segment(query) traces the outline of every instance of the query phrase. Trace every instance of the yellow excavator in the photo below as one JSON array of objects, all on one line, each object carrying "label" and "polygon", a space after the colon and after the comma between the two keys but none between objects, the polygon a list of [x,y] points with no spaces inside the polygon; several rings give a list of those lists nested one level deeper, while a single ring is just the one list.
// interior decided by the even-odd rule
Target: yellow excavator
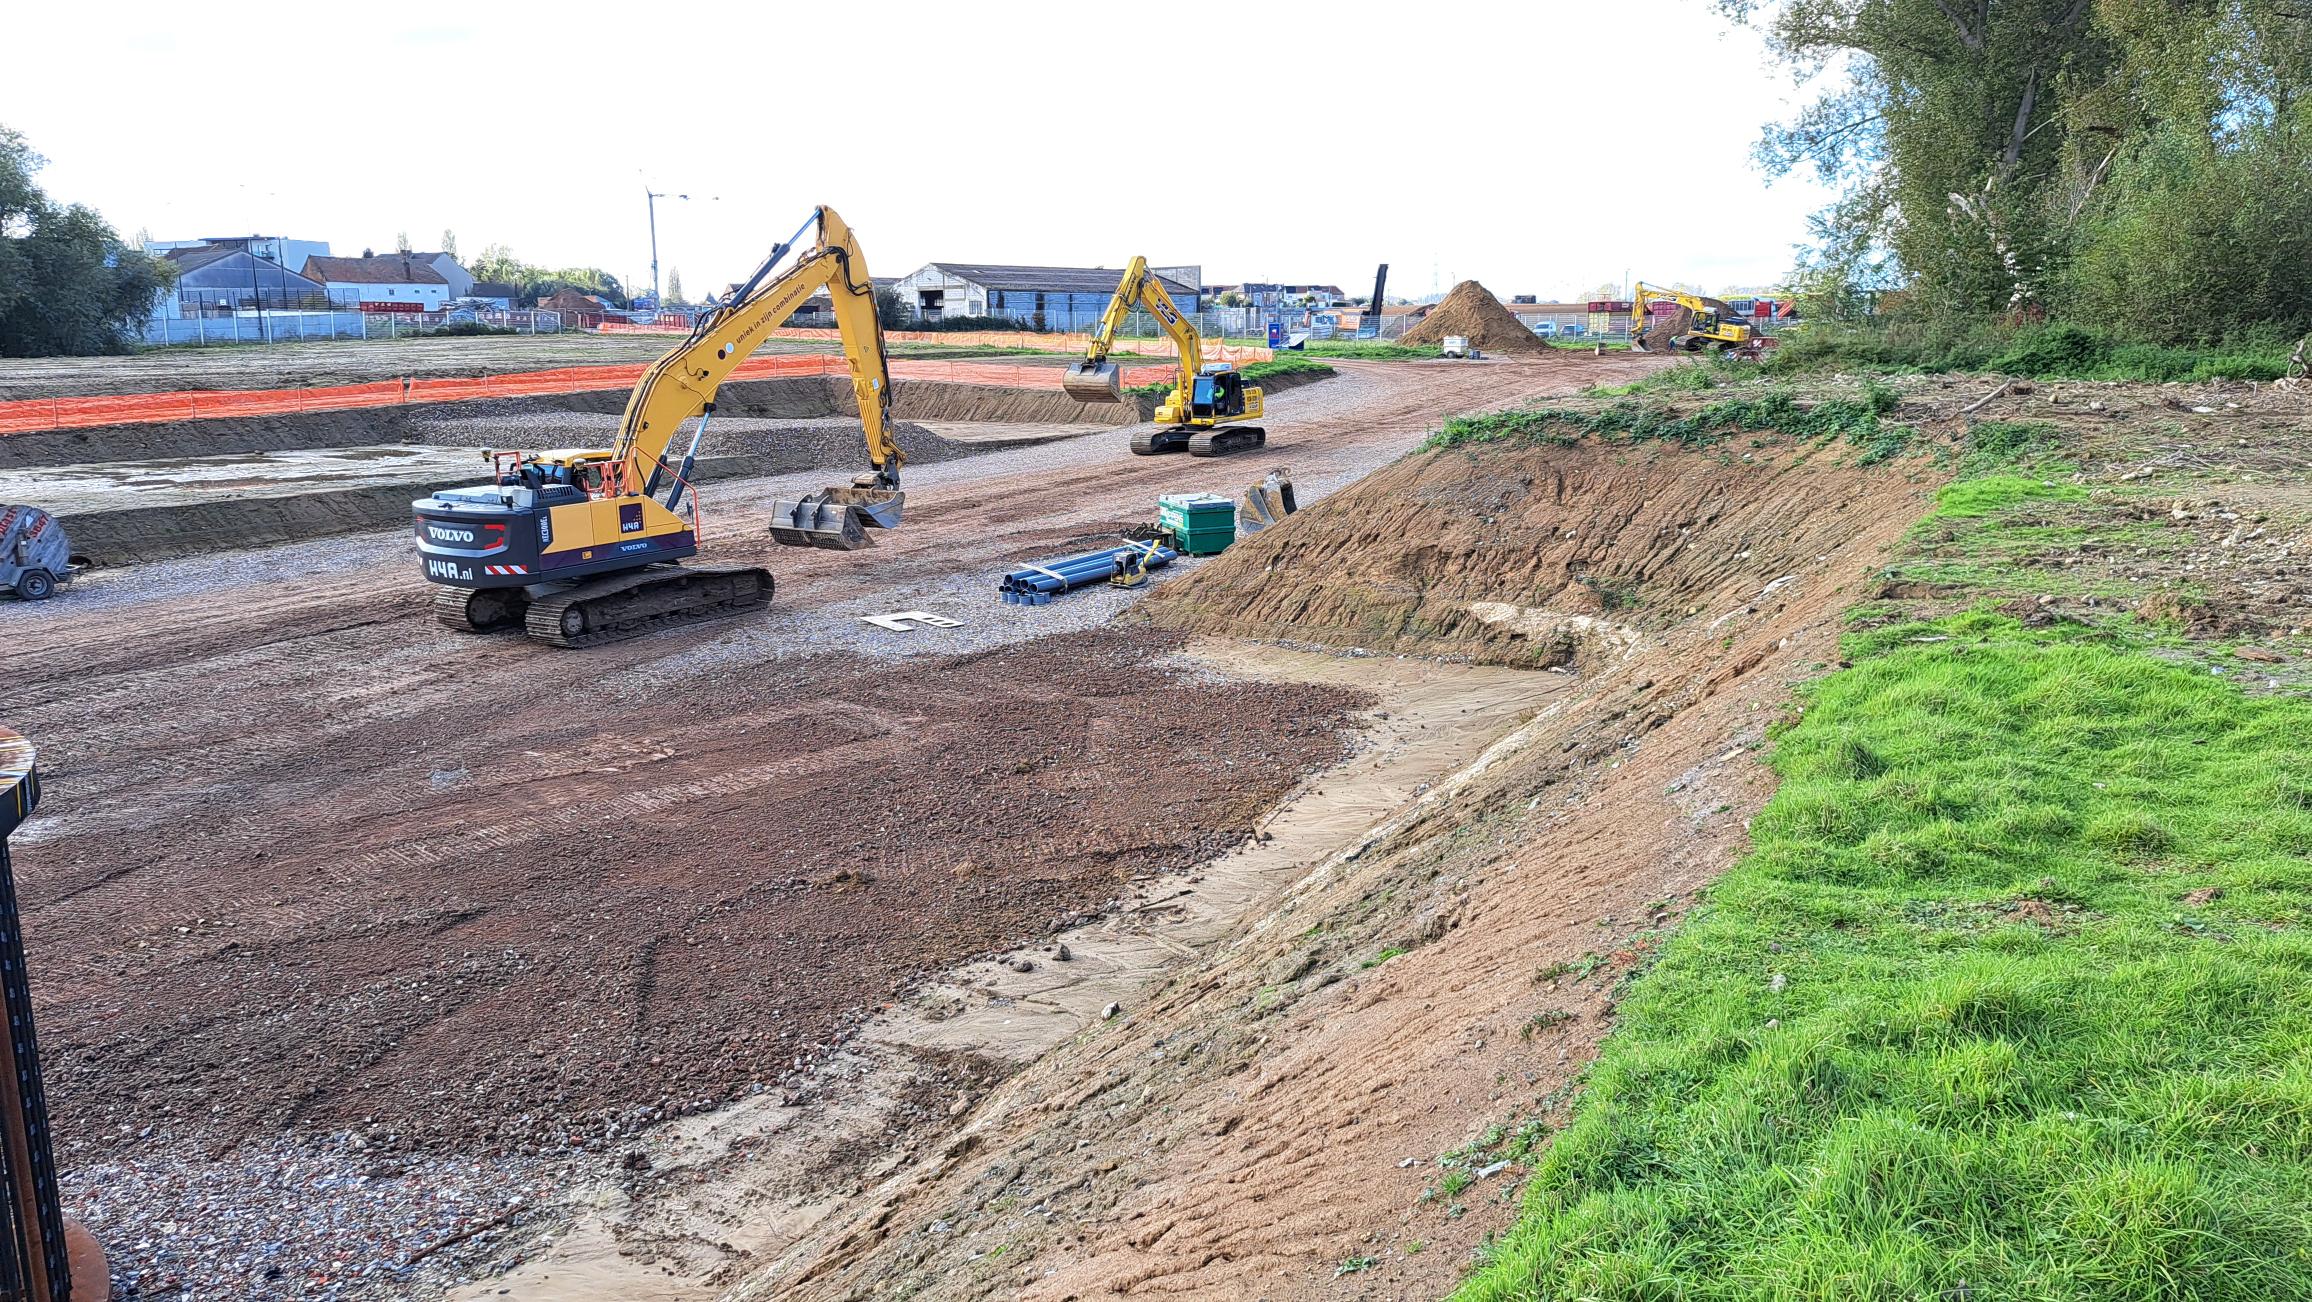
[{"label": "yellow excavator", "polygon": [[[454,630],[483,633],[522,625],[532,639],[559,647],[577,647],[635,636],[660,626],[760,609],[772,599],[773,576],[763,567],[680,565],[698,551],[699,513],[691,477],[720,383],[821,287],[830,295],[864,430],[869,467],[850,484],[772,503],[771,537],[779,544],[848,550],[871,545],[868,529],[897,527],[905,504],[898,473],[904,460],[889,423],[891,385],[869,271],[854,233],[831,208],[821,206],[726,299],[702,314],[687,338],[648,367],[629,397],[614,448],[516,452],[483,450],[495,469],[493,483],[438,491],[412,503],[423,576],[439,586],[433,603],[438,620]],[[817,239],[783,271],[773,271],[814,226]],[[668,457],[685,424],[695,419],[680,458]]]},{"label": "yellow excavator", "polygon": [[1194,323],[1181,313],[1143,257],[1134,256],[1126,268],[1117,289],[1092,336],[1085,359],[1071,366],[1063,376],[1063,391],[1083,402],[1120,402],[1123,397],[1119,369],[1107,360],[1116,334],[1135,307],[1144,308],[1170,338],[1177,354],[1177,379],[1156,409],[1151,427],[1133,438],[1132,451],[1139,455],[1155,455],[1183,450],[1195,456],[1216,456],[1265,445],[1265,430],[1233,422],[1259,420],[1263,409],[1262,391],[1246,384],[1243,374],[1227,363],[1203,364],[1201,336]]},{"label": "yellow excavator", "polygon": [[[1653,347],[1698,352],[1706,348],[1755,354],[1772,345],[1773,340],[1735,318],[1724,302],[1716,299],[1638,283],[1634,291],[1631,344],[1637,351],[1652,351]],[[1651,304],[1662,301],[1672,302],[1691,315],[1689,322],[1673,323],[1673,328],[1660,331],[1649,329]]]}]

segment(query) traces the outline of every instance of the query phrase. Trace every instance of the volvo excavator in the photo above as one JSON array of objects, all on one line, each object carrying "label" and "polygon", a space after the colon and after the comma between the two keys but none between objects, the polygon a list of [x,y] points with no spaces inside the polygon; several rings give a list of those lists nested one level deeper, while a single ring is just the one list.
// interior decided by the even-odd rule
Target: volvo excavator
[{"label": "volvo excavator", "polygon": [[1228,363],[1203,364],[1201,335],[1193,323],[1181,313],[1143,257],[1134,256],[1126,267],[1115,294],[1092,335],[1085,360],[1072,365],[1063,376],[1063,391],[1083,402],[1121,402],[1121,373],[1108,359],[1115,335],[1135,307],[1145,308],[1170,339],[1177,354],[1178,379],[1155,411],[1151,428],[1133,437],[1132,452],[1143,456],[1185,450],[1196,456],[1216,456],[1265,445],[1264,429],[1232,422],[1259,420],[1263,407],[1262,391],[1245,383],[1243,374]]},{"label": "volvo excavator", "polygon": [[[698,552],[699,513],[691,477],[720,383],[820,288],[830,295],[859,408],[870,469],[851,484],[773,503],[770,536],[779,544],[849,550],[873,544],[866,530],[899,526],[904,503],[899,474],[903,460],[889,422],[891,385],[869,271],[854,233],[831,208],[821,206],[727,298],[702,314],[686,339],[647,368],[628,399],[614,448],[529,452],[483,451],[495,468],[493,483],[439,491],[412,504],[423,577],[436,584],[436,617],[451,629],[478,633],[523,626],[532,639],[557,647],[578,647],[635,636],[660,626],[760,609],[772,599],[773,576],[763,567],[681,565]],[[814,226],[817,239],[783,271],[773,271]],[[695,418],[679,458],[669,458],[679,434]]]}]

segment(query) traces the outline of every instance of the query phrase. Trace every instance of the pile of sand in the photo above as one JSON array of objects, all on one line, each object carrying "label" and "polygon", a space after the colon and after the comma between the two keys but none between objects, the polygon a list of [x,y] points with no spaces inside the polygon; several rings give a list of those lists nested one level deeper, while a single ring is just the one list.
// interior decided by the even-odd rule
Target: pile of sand
[{"label": "pile of sand", "polygon": [[1547,354],[1551,348],[1513,315],[1488,289],[1473,280],[1461,282],[1414,328],[1406,332],[1399,342],[1411,346],[1441,344],[1446,336],[1463,336],[1479,351],[1509,354]]}]

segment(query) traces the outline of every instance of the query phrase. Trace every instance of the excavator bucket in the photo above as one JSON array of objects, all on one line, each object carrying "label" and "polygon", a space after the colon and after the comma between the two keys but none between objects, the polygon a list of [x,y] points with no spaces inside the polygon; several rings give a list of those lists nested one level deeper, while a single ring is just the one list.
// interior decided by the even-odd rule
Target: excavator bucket
[{"label": "excavator bucket", "polygon": [[1105,362],[1095,363],[1088,360],[1071,365],[1063,375],[1063,390],[1078,401],[1114,403],[1122,400],[1121,372],[1114,364]]},{"label": "excavator bucket", "polygon": [[905,494],[897,490],[831,487],[798,499],[777,499],[773,501],[770,533],[775,543],[790,546],[811,546],[839,550],[854,550],[874,545],[868,529],[895,528],[900,524]]}]

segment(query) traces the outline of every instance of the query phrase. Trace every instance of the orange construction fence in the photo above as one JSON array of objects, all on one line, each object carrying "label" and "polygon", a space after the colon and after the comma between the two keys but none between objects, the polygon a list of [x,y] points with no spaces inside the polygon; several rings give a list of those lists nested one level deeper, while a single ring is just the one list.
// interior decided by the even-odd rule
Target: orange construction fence
[{"label": "orange construction fence", "polygon": [[[997,347],[1029,351],[1083,354],[1091,343],[1087,333],[976,331],[949,332],[888,330],[883,333],[887,342],[973,347]],[[1274,352],[1265,346],[1231,344],[1204,339],[1201,350],[1205,362],[1226,361],[1241,364],[1274,360]],[[1176,355],[1170,339],[1129,337],[1112,340],[1111,353],[1165,357]],[[641,325],[605,321],[594,329],[602,333],[686,335],[690,327],[658,324]],[[772,332],[775,338],[837,343],[837,331],[827,328],[785,327]]]},{"label": "orange construction fence", "polygon": [[[196,391],[25,399],[0,402],[0,435],[123,424],[227,418],[581,392],[630,389],[646,369],[646,363],[621,363],[471,377],[420,378],[294,389]],[[1015,388],[1055,389],[1061,386],[1062,367],[926,359],[892,361],[893,377]],[[846,360],[835,355],[791,354],[754,357],[740,364],[730,377],[735,380],[848,374]],[[1170,380],[1170,366],[1144,366],[1126,371],[1123,383],[1133,387]]]}]

